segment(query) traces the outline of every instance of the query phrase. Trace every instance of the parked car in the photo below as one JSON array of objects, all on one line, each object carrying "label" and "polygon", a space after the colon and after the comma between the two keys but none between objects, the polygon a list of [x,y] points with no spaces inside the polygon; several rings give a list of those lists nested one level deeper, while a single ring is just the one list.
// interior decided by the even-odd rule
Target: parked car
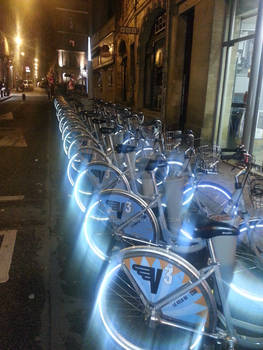
[{"label": "parked car", "polygon": [[33,81],[31,80],[24,80],[23,82],[24,90],[31,91],[35,90],[34,89]]}]

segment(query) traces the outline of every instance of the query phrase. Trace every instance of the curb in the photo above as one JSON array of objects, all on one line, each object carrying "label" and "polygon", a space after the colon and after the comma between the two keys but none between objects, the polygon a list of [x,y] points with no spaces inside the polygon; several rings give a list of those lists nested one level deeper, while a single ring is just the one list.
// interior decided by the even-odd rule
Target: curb
[{"label": "curb", "polygon": [[3,98],[0,98],[0,103],[5,101],[11,98],[12,97],[14,96],[11,95]]}]

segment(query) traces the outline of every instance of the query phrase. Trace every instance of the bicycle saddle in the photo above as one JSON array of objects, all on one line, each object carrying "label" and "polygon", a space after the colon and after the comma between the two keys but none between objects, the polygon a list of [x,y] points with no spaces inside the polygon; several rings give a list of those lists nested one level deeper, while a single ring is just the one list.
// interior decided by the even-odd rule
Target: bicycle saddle
[{"label": "bicycle saddle", "polygon": [[106,135],[112,134],[116,132],[116,128],[112,127],[101,127],[100,130],[102,134],[108,134]]},{"label": "bicycle saddle", "polygon": [[132,152],[136,150],[136,146],[129,145],[117,144],[115,148],[117,153],[128,153]]},{"label": "bicycle saddle", "polygon": [[197,215],[194,221],[195,221],[195,228],[193,234],[195,239],[196,238],[209,239],[218,236],[237,236],[239,233],[239,229],[234,226],[230,224],[223,222],[219,222],[200,215]]}]

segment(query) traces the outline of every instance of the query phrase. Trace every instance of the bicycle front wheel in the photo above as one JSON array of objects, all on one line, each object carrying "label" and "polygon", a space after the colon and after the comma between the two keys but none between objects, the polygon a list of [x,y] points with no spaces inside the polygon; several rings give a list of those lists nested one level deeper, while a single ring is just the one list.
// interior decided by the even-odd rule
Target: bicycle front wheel
[{"label": "bicycle front wheel", "polygon": [[[111,338],[124,349],[135,350],[161,350],[178,349],[183,350],[196,349],[202,349],[202,337],[198,332],[204,330],[211,332],[215,326],[215,309],[214,300],[206,282],[202,282],[199,286],[178,297],[171,298],[183,285],[198,278],[198,271],[185,260],[177,255],[162,249],[147,247],[136,247],[122,250],[110,265],[101,285],[98,297],[98,307],[100,316],[104,326]],[[167,299],[161,307],[158,303]]]},{"label": "bicycle front wheel", "polygon": [[84,231],[87,242],[92,251],[102,260],[107,260],[112,252],[128,246],[142,244],[154,244],[159,241],[159,227],[155,216],[151,209],[147,208],[147,204],[139,197],[124,190],[105,189],[96,196],[95,196],[90,204],[85,217]]},{"label": "bicycle front wheel", "polygon": [[184,192],[184,204],[188,204],[193,199],[194,203],[196,203],[199,208],[203,212],[209,217],[216,215],[224,214],[224,209],[229,201],[232,197],[231,193],[223,187],[215,183],[211,182],[199,182],[195,188],[191,187],[186,188]]},{"label": "bicycle front wheel", "polygon": [[88,164],[83,172],[79,175],[75,184],[74,197],[81,211],[85,212],[94,194],[106,189],[121,189],[130,192],[130,186],[127,178],[118,168],[113,165],[103,162],[96,161]]}]

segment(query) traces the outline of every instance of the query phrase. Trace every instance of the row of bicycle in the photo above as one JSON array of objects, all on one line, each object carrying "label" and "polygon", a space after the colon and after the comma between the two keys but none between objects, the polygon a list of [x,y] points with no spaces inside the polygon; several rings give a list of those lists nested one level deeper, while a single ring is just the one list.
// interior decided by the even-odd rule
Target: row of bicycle
[{"label": "row of bicycle", "polygon": [[[84,228],[87,244],[99,258],[110,262],[98,296],[98,310],[106,330],[116,343],[125,349],[166,349],[178,347],[181,340],[185,349],[202,347],[211,338],[217,344],[233,349],[236,341],[250,348],[262,348],[262,326],[233,317],[228,300],[229,290],[234,291],[233,271],[237,258],[236,242],[246,243],[251,252],[261,258],[262,240],[261,236],[263,224],[261,218],[251,217],[244,198],[245,187],[249,185],[249,194],[255,205],[260,205],[262,196],[260,180],[251,177],[251,159],[243,147],[232,150],[226,150],[224,155],[220,154],[217,148],[210,150],[203,146],[196,152],[193,132],[163,132],[160,120],[145,124],[143,114],[135,114],[129,109],[95,100],[93,110],[78,113],[60,96],[54,101],[65,152],[69,159],[67,173],[70,182],[74,189],[74,197],[81,211],[85,213]],[[208,175],[214,179],[220,158],[238,160],[242,166],[235,177],[233,194],[211,179],[207,181]],[[249,299],[254,296],[244,289]],[[181,339],[178,335],[178,330],[182,330]],[[246,254],[246,259],[256,261]]]}]

